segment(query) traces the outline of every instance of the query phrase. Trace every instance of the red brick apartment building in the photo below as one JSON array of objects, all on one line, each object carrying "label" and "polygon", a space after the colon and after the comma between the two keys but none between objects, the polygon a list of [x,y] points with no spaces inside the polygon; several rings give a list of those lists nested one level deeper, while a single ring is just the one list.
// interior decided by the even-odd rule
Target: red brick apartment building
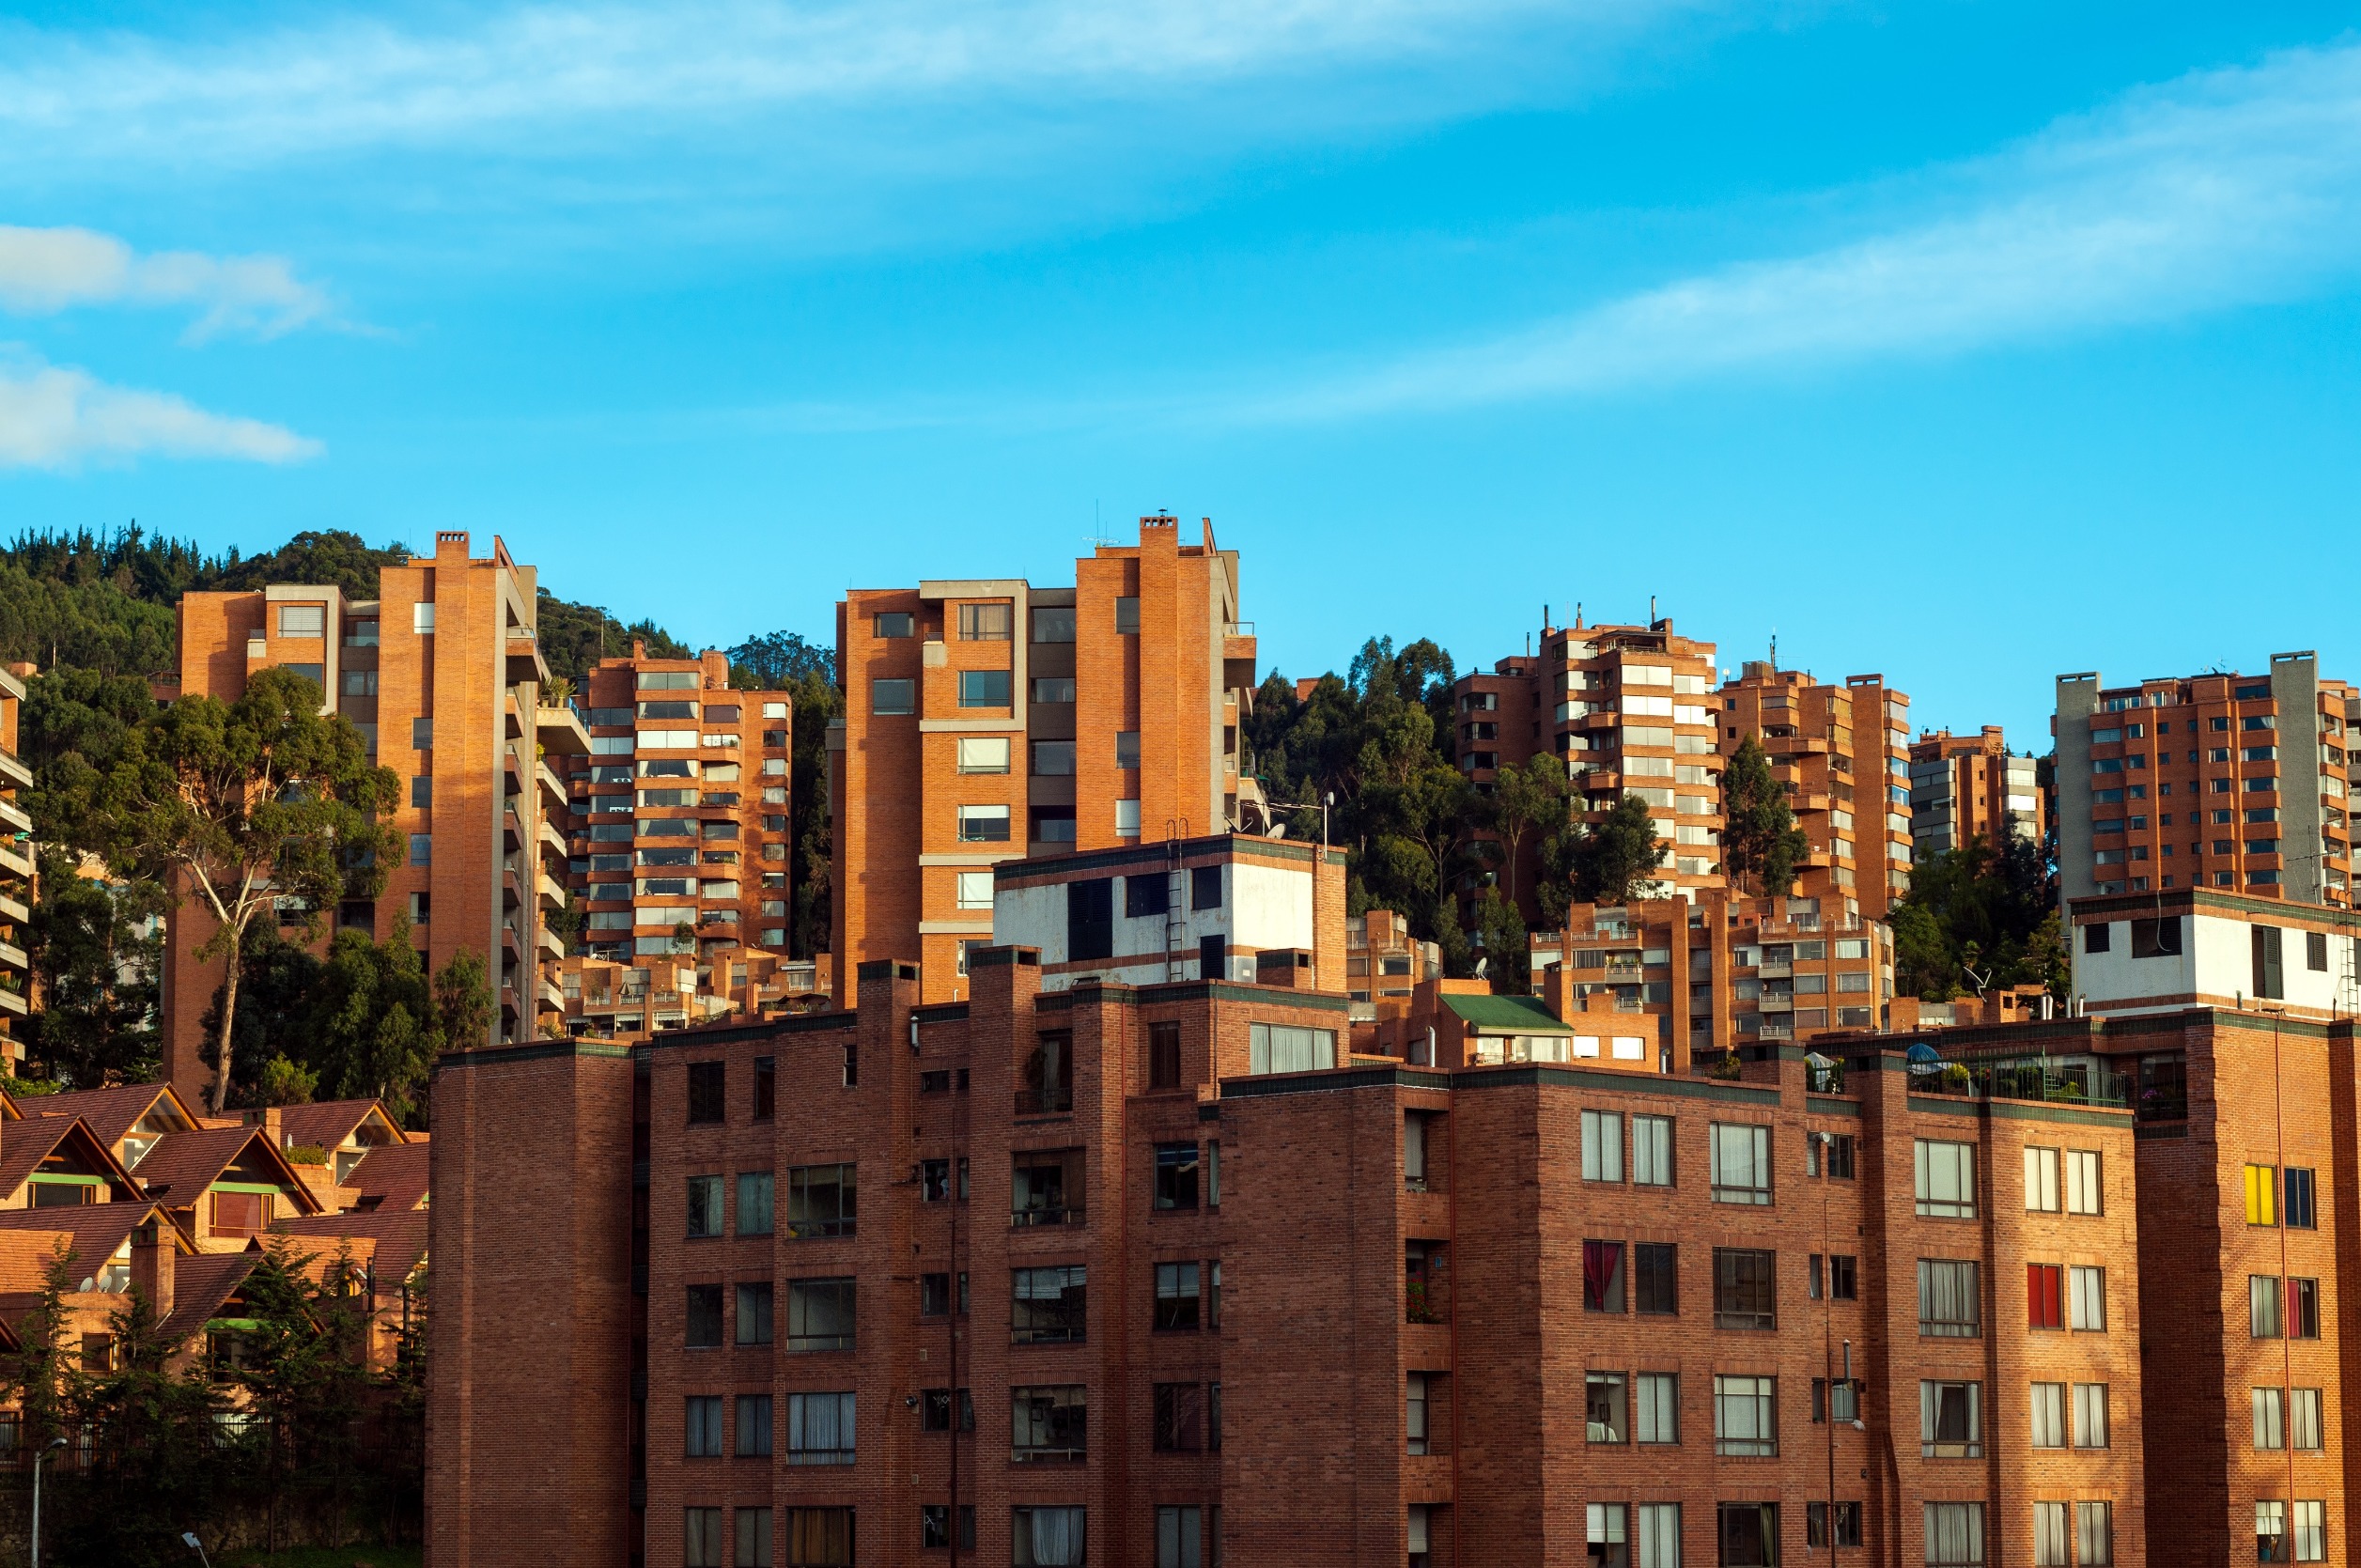
[{"label": "red brick apartment building", "polygon": [[2209,674],[2106,689],[2096,672],[2058,676],[2054,721],[2060,900],[2202,886],[2298,902],[2352,905],[2347,731],[2361,713],[2361,696],[2348,682],[2320,679],[2313,652],[2273,654],[2265,675]]},{"label": "red brick apartment building", "polygon": [[1811,846],[1791,892],[1878,920],[1908,888],[1911,852],[1907,752],[1909,699],[1875,675],[1849,676],[1842,686],[1814,682],[1808,674],[1779,670],[1771,661],[1746,661],[1737,679],[1720,685],[1720,748],[1727,756],[1750,734],[1764,752]]},{"label": "red brick apartment building", "polygon": [[[568,886],[588,918],[583,945],[593,958],[642,964],[684,953],[709,965],[713,954],[743,946],[784,951],[787,941],[789,782],[792,705],[788,692],[731,690],[726,655],[711,650],[695,660],[649,658],[636,641],[631,657],[604,660],[589,673],[583,706],[589,722],[589,753],[571,760]],[[686,950],[676,946],[676,932],[685,925],[694,934]]]},{"label": "red brick apartment building", "polygon": [[[235,701],[254,670],[285,666],[321,684],[324,707],[355,722],[377,760],[405,780],[396,823],[408,847],[376,901],[339,908],[334,924],[365,929],[382,940],[405,913],[432,970],[464,948],[485,955],[497,990],[492,1044],[533,1038],[538,1016],[558,1014],[556,987],[540,980],[538,964],[556,955],[540,913],[563,900],[565,788],[538,754],[588,749],[571,710],[539,706],[547,671],[535,640],[536,569],[514,563],[496,537],[489,557],[473,559],[466,532],[438,533],[434,556],[381,569],[379,601],[348,601],[334,586],[276,584],[256,591],[187,594],[177,610],[179,691]],[[203,1016],[222,980],[222,962],[194,956],[211,930],[203,910],[187,901],[169,921],[161,1004],[168,1079],[190,1103],[201,1101],[213,1071],[203,1063]]]},{"label": "red brick apartment building", "polygon": [[[1543,1000],[1481,996],[1440,1060],[1352,1054],[1346,995],[1307,987],[1309,955],[1257,954],[1257,978],[1046,986],[1040,945],[1020,939],[974,953],[968,998],[930,1003],[914,963],[864,961],[851,1010],[661,1035],[634,1048],[563,1040],[447,1057],[438,1075],[430,1554],[443,1568],[560,1561],[690,1568],[831,1564],[1572,1564],[1763,1568],[1835,1547],[1880,1564],[2140,1563],[2148,1556],[2133,1111],[1929,1089],[1887,1040],[1857,1040],[1835,1071],[1776,1047],[1732,1081],[1665,1070],[1655,1055],[1539,1063],[1485,1043],[1579,1031]],[[1135,876],[1076,863],[1069,917],[1092,923]]]},{"label": "red brick apartment building", "polygon": [[1997,845],[2008,831],[2038,846],[2047,833],[2047,814],[2036,758],[2011,754],[2001,726],[1985,725],[1978,736],[1953,736],[1948,731],[1924,732],[1909,745],[1910,828],[1915,854],[1923,858],[1962,847],[1980,837]]},{"label": "red brick apartment building", "polygon": [[1571,1006],[1605,1008],[1626,1017],[1616,1033],[1643,1035],[1652,1058],[1661,1049],[1671,1072],[1734,1050],[1796,1043],[1828,1031],[1887,1028],[1893,996],[1893,940],[1887,925],[1849,910],[1849,901],[1802,894],[1768,899],[1740,897],[1707,889],[1690,899],[1642,900],[1624,906],[1574,905],[1563,931],[1530,937],[1534,993],[1557,1001],[1561,985]]},{"label": "red brick apartment building", "polygon": [[964,954],[991,938],[991,867],[1009,857],[1058,855],[1266,825],[1257,783],[1239,768],[1238,721],[1253,700],[1255,644],[1251,626],[1239,623],[1237,553],[1217,549],[1209,521],[1198,544],[1183,544],[1177,517],[1142,518],[1137,546],[1103,545],[1077,563],[1073,588],[1036,588],[1022,580],[924,581],[912,589],[852,591],[838,606],[837,648],[847,712],[830,735],[834,830],[833,953],[843,975],[872,960],[917,961],[926,1000],[946,1001],[965,993]]},{"label": "red brick apartment building", "polygon": [[[1464,772],[1485,794],[1501,768],[1522,767],[1533,754],[1555,754],[1569,769],[1586,820],[1595,820],[1627,793],[1646,799],[1669,849],[1660,885],[1684,892],[1723,885],[1719,876],[1720,770],[1715,690],[1715,645],[1677,636],[1668,617],[1644,626],[1543,627],[1538,653],[1499,660],[1490,673],[1465,675],[1453,686],[1456,756]],[[1529,924],[1539,920],[1531,875],[1514,878]]]}]

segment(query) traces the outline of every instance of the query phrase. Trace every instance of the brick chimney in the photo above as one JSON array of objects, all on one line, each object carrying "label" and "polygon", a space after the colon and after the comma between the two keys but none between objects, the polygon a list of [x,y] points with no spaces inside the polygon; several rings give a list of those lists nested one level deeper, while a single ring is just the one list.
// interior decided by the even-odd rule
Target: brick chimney
[{"label": "brick chimney", "polygon": [[131,1279],[149,1298],[159,1322],[170,1315],[174,1305],[176,1251],[170,1228],[153,1215],[132,1234]]}]

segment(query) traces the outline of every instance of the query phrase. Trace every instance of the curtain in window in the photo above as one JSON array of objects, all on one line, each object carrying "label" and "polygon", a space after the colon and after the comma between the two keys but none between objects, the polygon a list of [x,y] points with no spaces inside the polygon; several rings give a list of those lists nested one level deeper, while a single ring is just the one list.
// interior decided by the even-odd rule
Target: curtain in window
[{"label": "curtain in window", "polygon": [[1638,1556],[1636,1568],[1681,1568],[1681,1511],[1679,1503],[1667,1504],[1641,1504],[1638,1510]]},{"label": "curtain in window", "polygon": [[1067,1568],[1084,1563],[1085,1531],[1085,1511],[1080,1507],[1045,1508],[1018,1509],[1016,1521],[1015,1552],[1017,1568]]},{"label": "curtain in window", "polygon": [[1982,1562],[1982,1508],[1981,1504],[1929,1503],[1923,1505],[1928,1564],[1948,1568],[1967,1568]]},{"label": "curtain in window", "polygon": [[1623,1246],[1617,1242],[1585,1241],[1583,1247],[1584,1305],[1590,1311],[1620,1311],[1623,1305],[1622,1272]]}]

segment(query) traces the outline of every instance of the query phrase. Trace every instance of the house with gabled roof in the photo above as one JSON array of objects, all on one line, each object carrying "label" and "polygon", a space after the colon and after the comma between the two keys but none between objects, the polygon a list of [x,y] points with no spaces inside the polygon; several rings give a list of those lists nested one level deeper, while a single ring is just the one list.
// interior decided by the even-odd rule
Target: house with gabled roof
[{"label": "house with gabled roof", "polygon": [[72,1208],[137,1197],[142,1188],[97,1133],[78,1115],[30,1117],[9,1125],[0,1140],[0,1210]]},{"label": "house with gabled roof", "polygon": [[[320,1213],[325,1207],[263,1126],[233,1126],[205,1128],[165,1136],[143,1159],[137,1179],[147,1196],[163,1204],[202,1252],[239,1252],[281,1219]],[[0,1179],[5,1179],[7,1165],[5,1143],[0,1143]]]},{"label": "house with gabled roof", "polygon": [[360,1212],[425,1210],[428,1203],[430,1144],[426,1134],[416,1133],[404,1144],[384,1146],[371,1151],[354,1169],[347,1187],[355,1195],[349,1207]]},{"label": "house with gabled roof", "polygon": [[311,1186],[323,1207],[332,1210],[352,1206],[352,1194],[345,1190],[356,1167],[376,1148],[402,1145],[409,1137],[381,1100],[361,1098],[244,1110],[244,1123],[270,1130],[277,1145]]},{"label": "house with gabled roof", "polygon": [[194,1130],[206,1125],[200,1110],[185,1102],[170,1084],[159,1082],[62,1093],[30,1100],[30,1114],[35,1117],[79,1115],[127,1170],[135,1169],[162,1137]]},{"label": "house with gabled roof", "polygon": [[76,1285],[63,1298],[69,1316],[68,1334],[78,1343],[85,1369],[101,1372],[113,1368],[113,1318],[136,1282],[168,1322],[176,1308],[177,1265],[195,1259],[195,1245],[159,1203],[127,1201],[69,1207],[0,1209],[0,1321],[8,1349],[21,1345],[23,1321],[37,1309],[52,1262],[61,1253],[70,1256]]}]

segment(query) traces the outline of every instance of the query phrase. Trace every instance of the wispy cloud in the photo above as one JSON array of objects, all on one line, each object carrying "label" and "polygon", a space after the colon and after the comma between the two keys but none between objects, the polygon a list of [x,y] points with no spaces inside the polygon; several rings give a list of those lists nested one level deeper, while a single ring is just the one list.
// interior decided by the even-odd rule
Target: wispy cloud
[{"label": "wispy cloud", "polygon": [[323,290],[296,277],[287,260],[268,256],[219,257],[193,252],[167,252],[142,256],[118,238],[83,228],[0,226],[0,310],[27,314],[50,314],[83,305],[112,303],[194,305],[200,313],[188,331],[195,341],[234,330],[270,338],[326,316],[331,304]]},{"label": "wispy cloud", "polygon": [[104,384],[79,368],[52,365],[18,351],[0,357],[0,467],[69,470],[93,463],[119,462],[148,455],[186,458],[219,458],[283,464],[318,456],[322,444],[274,424],[207,411],[174,395]]},{"label": "wispy cloud", "polygon": [[1215,418],[1250,422],[1317,421],[1674,384],[1725,374],[1904,355],[1932,355],[2150,321],[2290,296],[2361,270],[2361,47],[2279,55],[2253,69],[2206,73],[2129,98],[2103,113],[2061,123],[2004,155],[1931,175],[1913,217],[1850,242],[1802,256],[1734,265],[1472,342],[1420,351],[1231,402]]},{"label": "wispy cloud", "polygon": [[21,156],[179,163],[272,162],[381,147],[464,141],[475,150],[517,153],[530,138],[583,127],[639,138],[746,112],[900,107],[997,96],[1043,103],[1111,101],[1298,71],[1468,58],[1532,25],[1600,36],[1680,12],[1720,10],[1726,0],[1005,0],[983,5],[951,0],[707,0],[662,8],[558,4],[440,13],[461,19],[440,26],[350,16],[222,39],[9,28],[0,57],[0,142]]}]

